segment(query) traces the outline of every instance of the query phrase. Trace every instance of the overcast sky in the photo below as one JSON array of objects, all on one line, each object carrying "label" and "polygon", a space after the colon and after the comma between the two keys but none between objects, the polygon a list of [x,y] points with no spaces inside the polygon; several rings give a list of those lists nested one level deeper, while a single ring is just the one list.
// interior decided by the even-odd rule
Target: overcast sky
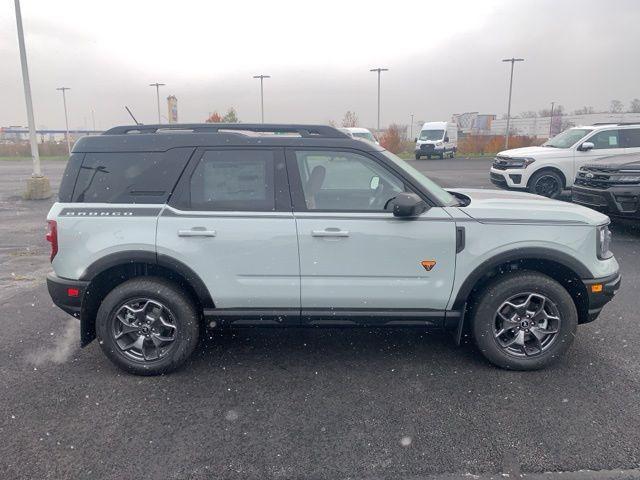
[{"label": "overcast sky", "polygon": [[[147,84],[158,81],[168,85],[160,90],[163,99],[170,94],[177,96],[180,122],[203,122],[211,111],[235,107],[242,122],[259,120],[259,82],[251,77],[259,72],[273,76],[265,82],[265,120],[269,122],[339,122],[346,110],[356,111],[363,126],[376,126],[376,75],[368,70],[378,66],[390,68],[382,77],[382,124],[407,123],[412,112],[417,120],[443,120],[465,111],[502,114],[507,110],[508,66],[499,60],[515,55],[527,60],[516,65],[512,112],[546,109],[552,100],[571,110],[587,105],[606,109],[611,99],[620,99],[626,105],[640,94],[640,0],[574,0],[368,1],[168,1],[21,0],[37,127],[62,128],[65,120],[58,86],[68,86],[70,127],[90,127],[93,108],[98,129],[131,122],[123,107],[127,104],[144,124],[157,121],[155,90]],[[13,0],[0,0],[0,126],[26,125]]]}]

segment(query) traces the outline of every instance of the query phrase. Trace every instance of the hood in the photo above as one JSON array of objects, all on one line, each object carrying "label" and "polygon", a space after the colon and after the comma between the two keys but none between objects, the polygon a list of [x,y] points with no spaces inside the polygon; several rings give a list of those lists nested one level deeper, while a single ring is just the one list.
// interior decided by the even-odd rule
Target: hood
[{"label": "hood", "polygon": [[570,225],[588,224],[593,225],[601,225],[609,221],[607,216],[594,210],[579,205],[522,192],[515,192],[500,190],[468,189],[456,189],[449,190],[469,197],[471,201],[469,205],[459,208],[471,217],[481,222],[488,223],[508,223]]},{"label": "hood", "polygon": [[582,168],[586,169],[591,168],[599,170],[616,170],[621,169],[640,170],[640,154],[634,153],[630,154],[625,154],[602,158],[597,161],[599,162],[585,165]]},{"label": "hood", "polygon": [[516,158],[529,157],[538,158],[542,156],[556,156],[566,154],[570,151],[567,149],[561,149],[549,147],[535,146],[530,147],[524,147],[502,151],[497,154],[498,157],[507,157],[511,158],[518,157]]}]

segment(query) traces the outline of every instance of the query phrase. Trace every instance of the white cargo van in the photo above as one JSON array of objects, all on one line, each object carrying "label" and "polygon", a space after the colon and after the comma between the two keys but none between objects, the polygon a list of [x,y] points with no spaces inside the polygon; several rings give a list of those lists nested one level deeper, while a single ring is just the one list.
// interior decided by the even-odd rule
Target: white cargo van
[{"label": "white cargo van", "polygon": [[416,138],[415,155],[416,161],[425,156],[429,159],[433,156],[437,156],[442,160],[447,153],[453,158],[457,150],[457,143],[458,133],[456,124],[449,122],[439,121],[437,122],[428,122],[424,123],[418,137]]}]

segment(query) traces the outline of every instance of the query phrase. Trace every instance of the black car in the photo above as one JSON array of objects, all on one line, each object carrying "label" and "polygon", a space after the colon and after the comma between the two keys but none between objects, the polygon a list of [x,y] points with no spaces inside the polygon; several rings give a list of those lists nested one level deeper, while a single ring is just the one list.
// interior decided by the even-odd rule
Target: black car
[{"label": "black car", "polygon": [[625,217],[640,219],[640,154],[627,154],[610,157],[600,160],[598,164],[585,165],[579,170],[572,189],[572,198],[573,202],[604,212],[612,216]]}]

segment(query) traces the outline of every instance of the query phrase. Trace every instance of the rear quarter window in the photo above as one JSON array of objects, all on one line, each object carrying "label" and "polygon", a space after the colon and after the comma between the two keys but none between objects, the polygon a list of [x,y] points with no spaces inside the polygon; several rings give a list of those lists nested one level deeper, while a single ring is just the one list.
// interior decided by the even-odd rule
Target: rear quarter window
[{"label": "rear quarter window", "polygon": [[84,203],[165,203],[179,178],[193,150],[192,148],[179,148],[161,152],[124,152],[102,153],[85,153],[73,193],[73,202]]}]

